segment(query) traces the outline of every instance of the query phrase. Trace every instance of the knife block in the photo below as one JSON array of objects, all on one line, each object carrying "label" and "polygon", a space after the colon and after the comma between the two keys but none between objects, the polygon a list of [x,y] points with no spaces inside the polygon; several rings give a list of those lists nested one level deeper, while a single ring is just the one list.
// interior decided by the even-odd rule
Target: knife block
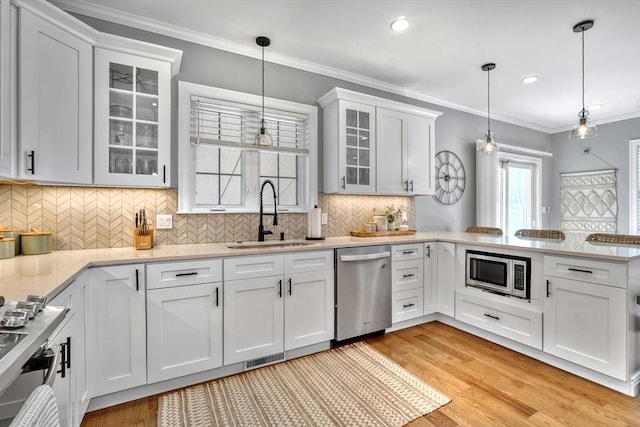
[{"label": "knife block", "polygon": [[153,249],[153,237],[154,229],[152,225],[148,225],[147,234],[139,234],[139,230],[136,228],[133,229],[134,243],[134,247],[139,250],[149,249]]}]

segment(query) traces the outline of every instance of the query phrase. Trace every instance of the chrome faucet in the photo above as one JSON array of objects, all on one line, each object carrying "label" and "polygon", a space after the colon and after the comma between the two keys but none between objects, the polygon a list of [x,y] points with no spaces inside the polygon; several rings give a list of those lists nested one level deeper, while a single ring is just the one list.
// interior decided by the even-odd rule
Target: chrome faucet
[{"label": "chrome faucet", "polygon": [[[266,236],[274,233],[270,230],[265,230],[263,223],[263,215],[271,215],[274,217],[272,223],[274,226],[278,224],[276,197],[276,192],[275,187],[272,181],[267,178],[263,183],[260,190],[260,211],[258,237],[258,241],[264,241]],[[273,194],[274,210],[273,214],[265,214],[263,211],[263,195],[264,187],[268,184],[271,186]]]}]

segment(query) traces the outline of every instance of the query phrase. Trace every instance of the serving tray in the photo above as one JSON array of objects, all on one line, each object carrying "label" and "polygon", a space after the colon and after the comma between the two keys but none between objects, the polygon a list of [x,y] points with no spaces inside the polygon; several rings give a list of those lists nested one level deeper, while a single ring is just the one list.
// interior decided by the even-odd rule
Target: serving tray
[{"label": "serving tray", "polygon": [[408,235],[416,234],[416,230],[412,230],[400,231],[401,230],[393,231],[378,231],[372,232],[364,231],[358,230],[360,231],[350,231],[351,235],[355,237],[378,237],[389,236]]}]

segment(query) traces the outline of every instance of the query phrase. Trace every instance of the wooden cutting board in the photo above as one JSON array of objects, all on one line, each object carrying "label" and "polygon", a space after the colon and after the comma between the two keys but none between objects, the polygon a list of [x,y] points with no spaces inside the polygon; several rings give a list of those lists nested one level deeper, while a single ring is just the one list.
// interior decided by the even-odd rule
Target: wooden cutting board
[{"label": "wooden cutting board", "polygon": [[355,237],[378,237],[389,236],[408,235],[416,234],[416,230],[396,231],[377,231],[373,232],[363,231],[350,231],[351,235]]}]

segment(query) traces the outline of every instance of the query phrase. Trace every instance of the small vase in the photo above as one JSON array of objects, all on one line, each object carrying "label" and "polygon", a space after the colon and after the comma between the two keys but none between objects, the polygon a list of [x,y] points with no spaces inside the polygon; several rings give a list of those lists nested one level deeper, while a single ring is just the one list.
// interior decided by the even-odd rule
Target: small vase
[{"label": "small vase", "polygon": [[373,219],[373,221],[376,225],[376,230],[379,231],[387,231],[388,229],[387,217],[383,215],[375,215]]}]

